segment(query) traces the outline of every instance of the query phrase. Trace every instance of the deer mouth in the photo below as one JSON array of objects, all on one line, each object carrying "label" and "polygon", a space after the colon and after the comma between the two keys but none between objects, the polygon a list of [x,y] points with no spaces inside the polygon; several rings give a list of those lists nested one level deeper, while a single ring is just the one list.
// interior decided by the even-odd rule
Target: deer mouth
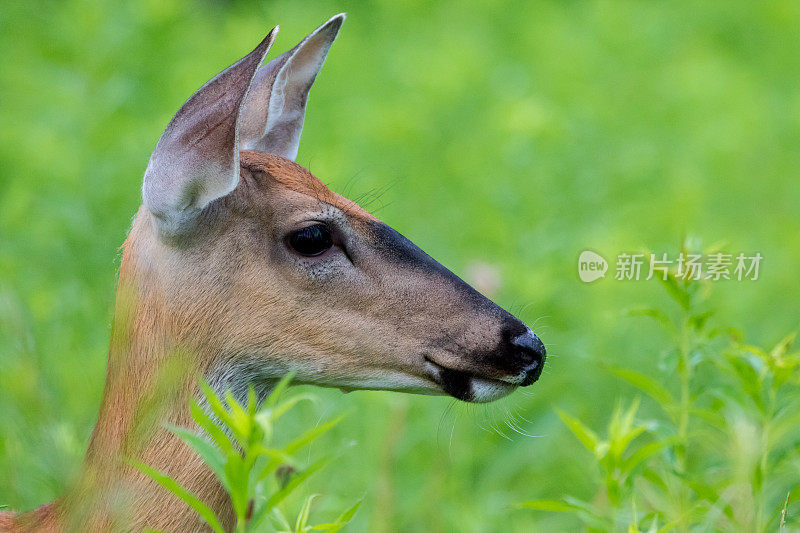
[{"label": "deer mouth", "polygon": [[433,381],[447,394],[465,402],[480,403],[492,402],[509,394],[517,388],[518,383],[479,375],[462,370],[458,370],[444,366],[425,356],[425,365]]}]

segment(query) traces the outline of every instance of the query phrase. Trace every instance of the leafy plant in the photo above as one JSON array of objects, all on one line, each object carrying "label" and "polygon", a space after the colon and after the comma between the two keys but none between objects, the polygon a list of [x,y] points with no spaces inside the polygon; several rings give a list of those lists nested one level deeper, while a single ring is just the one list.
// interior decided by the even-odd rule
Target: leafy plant
[{"label": "leafy plant", "polygon": [[[276,531],[297,532],[314,530],[333,532],[338,531],[350,521],[359,507],[360,501],[344,512],[333,522],[316,525],[308,525],[312,502],[316,495],[308,496],[293,527],[277,506],[311,476],[330,462],[331,457],[322,457],[303,469],[294,458],[294,454],[318,439],[340,421],[340,417],[310,429],[281,448],[270,446],[274,433],[275,423],[298,403],[313,398],[307,395],[296,395],[282,402],[278,401],[292,379],[290,375],[282,378],[260,407],[253,388],[249,389],[246,404],[242,405],[227,391],[222,399],[206,383],[202,382],[203,403],[194,401],[191,406],[191,414],[201,431],[197,432],[186,428],[174,427],[168,428],[195,451],[216,475],[228,493],[236,516],[235,532],[240,533],[270,530],[270,524]],[[207,525],[217,533],[225,531],[219,519],[211,508],[172,478],[138,461],[133,461],[134,465],[182,500],[199,514]],[[270,492],[269,483],[274,476],[278,487]]]},{"label": "leafy plant", "polygon": [[789,335],[768,351],[744,342],[742,334],[733,328],[710,328],[711,312],[706,308],[711,284],[672,270],[659,280],[678,309],[671,313],[658,309],[639,309],[630,314],[654,319],[672,339],[671,348],[662,354],[657,375],[606,365],[607,370],[649,397],[658,408],[652,420],[636,422],[639,400],[634,400],[628,408],[616,407],[603,439],[577,418],[562,412],[560,418],[592,456],[603,480],[592,502],[565,495],[561,500],[531,500],[518,504],[522,508],[573,513],[590,531],[717,531],[766,531],[798,524],[789,513],[800,474],[800,352],[791,350],[795,335]]}]

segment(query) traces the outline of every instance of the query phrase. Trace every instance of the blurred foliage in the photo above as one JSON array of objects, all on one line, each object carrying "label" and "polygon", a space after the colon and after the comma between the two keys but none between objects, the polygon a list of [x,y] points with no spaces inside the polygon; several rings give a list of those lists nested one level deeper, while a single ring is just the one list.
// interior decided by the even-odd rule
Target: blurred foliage
[{"label": "blurred foliage", "polygon": [[[540,383],[501,402],[478,408],[443,399],[370,392],[319,391],[322,408],[300,407],[296,429],[348,406],[358,412],[332,429],[330,438],[353,442],[357,449],[314,477],[320,512],[342,509],[367,494],[350,528],[355,531],[512,531],[565,529],[579,524],[570,514],[512,510],[521,499],[594,498],[600,474],[557,414],[557,407],[590,428],[605,425],[615,405],[629,406],[637,394],[602,365],[654,375],[672,339],[658,327],[625,318],[621,311],[643,301],[657,309],[665,297],[651,284],[602,280],[587,286],[576,278],[576,257],[587,248],[611,255],[643,248],[669,253],[688,231],[735,252],[759,252],[765,257],[758,282],[716,282],[714,305],[717,323],[737,325],[754,345],[770,346],[798,326],[799,138],[800,4],[791,0],[770,2],[520,1],[362,2],[133,0],[126,2],[5,0],[0,7],[0,343],[0,502],[24,510],[57,496],[79,468],[101,396],[115,282],[115,258],[140,200],[141,176],[159,134],[179,105],[202,83],[250,49],[274,23],[283,25],[273,54],[284,50],[335,12],[346,11],[349,17],[312,92],[299,160],[335,190],[361,202],[459,274],[470,274],[472,265],[489,265],[496,276],[494,299],[536,327],[552,354]],[[648,420],[660,411],[643,402],[637,415]],[[789,465],[784,475],[797,477],[797,465]],[[788,515],[800,513],[790,502]]]},{"label": "blurred foliage", "polygon": [[[229,495],[236,516],[235,533],[252,533],[263,531],[298,533],[309,531],[325,531],[331,533],[341,530],[352,518],[360,505],[360,501],[345,511],[333,522],[312,525],[308,523],[312,503],[317,495],[307,496],[293,527],[278,506],[312,475],[331,462],[332,456],[323,457],[303,468],[295,457],[298,452],[317,440],[339,422],[340,418],[312,427],[282,447],[274,447],[272,443],[279,419],[303,400],[315,400],[311,395],[296,395],[280,402],[281,397],[293,377],[289,375],[280,380],[263,403],[258,401],[254,389],[250,387],[245,403],[241,404],[229,391],[222,397],[218,396],[207,383],[201,383],[202,402],[192,401],[191,412],[199,431],[181,427],[170,427],[172,431],[200,456],[216,475]],[[135,466],[189,505],[215,533],[224,533],[225,529],[213,509],[173,478],[143,463],[133,460]]]},{"label": "blurred foliage", "polygon": [[662,411],[645,422],[636,422],[638,399],[626,409],[616,406],[604,439],[576,418],[561,412],[562,421],[593,456],[603,480],[592,502],[566,495],[562,500],[533,500],[520,503],[521,508],[570,513],[580,518],[589,531],[738,531],[759,532],[800,527],[797,517],[788,513],[788,505],[800,499],[798,476],[800,454],[800,352],[791,347],[795,335],[786,336],[769,352],[743,342],[741,333],[734,328],[711,327],[706,299],[710,292],[710,283],[684,277],[674,270],[659,278],[679,310],[670,314],[656,309],[637,309],[635,314],[655,319],[672,338],[672,348],[664,354],[657,378],[629,369],[610,367],[611,372],[649,396]]}]

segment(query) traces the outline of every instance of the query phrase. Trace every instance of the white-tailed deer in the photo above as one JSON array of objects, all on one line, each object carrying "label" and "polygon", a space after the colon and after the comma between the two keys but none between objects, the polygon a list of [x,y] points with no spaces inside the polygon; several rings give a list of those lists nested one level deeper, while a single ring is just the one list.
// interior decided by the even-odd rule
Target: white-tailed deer
[{"label": "white-tailed deer", "polygon": [[[545,359],[545,348],[537,336],[519,320],[487,299],[398,233],[352,202],[334,193],[307,170],[295,163],[308,92],[345,17],[337,14],[293,48],[259,68],[277,32],[277,27],[250,53],[204,85],[178,111],[158,141],[144,175],[143,200],[124,246],[104,396],[85,460],[83,477],[65,497],[29,513],[0,515],[0,531],[166,530],[191,532],[202,528],[194,511],[125,462],[132,456],[170,475],[206,502],[230,525],[233,517],[227,495],[213,474],[188,447],[162,427],[166,424],[191,426],[188,402],[198,395],[198,377],[203,377],[219,392],[230,390],[239,397],[252,385],[262,394],[279,378],[294,370],[296,382],[351,389],[380,389],[432,394],[446,393],[464,401],[489,402],[539,379]],[[167,394],[152,392],[162,370],[173,372]],[[143,421],[136,418],[144,410],[157,413]]]}]

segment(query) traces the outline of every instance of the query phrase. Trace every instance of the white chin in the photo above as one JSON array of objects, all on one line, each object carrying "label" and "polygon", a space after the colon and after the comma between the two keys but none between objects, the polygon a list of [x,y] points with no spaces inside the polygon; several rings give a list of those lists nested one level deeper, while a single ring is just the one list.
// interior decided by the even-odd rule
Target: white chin
[{"label": "white chin", "polygon": [[477,403],[486,403],[491,402],[506,396],[515,390],[517,386],[493,380],[486,380],[474,377],[471,380],[471,386],[472,396],[470,401]]}]

